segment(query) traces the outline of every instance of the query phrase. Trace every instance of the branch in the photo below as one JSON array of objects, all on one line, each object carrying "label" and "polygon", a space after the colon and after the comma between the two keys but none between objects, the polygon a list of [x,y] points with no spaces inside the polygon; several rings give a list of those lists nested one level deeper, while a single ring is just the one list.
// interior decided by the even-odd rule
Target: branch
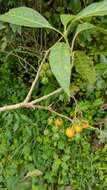
[{"label": "branch", "polygon": [[33,109],[34,104],[42,101],[45,100],[50,97],[56,94],[61,92],[62,88],[60,88],[56,90],[51,93],[49,93],[49,94],[42,97],[34,100],[28,103],[24,102],[19,103],[11,105],[7,105],[2,107],[0,107],[0,112],[2,112],[12,110],[23,108],[29,108],[30,105],[30,109],[32,107]]},{"label": "branch", "polygon": [[8,111],[22,108],[38,109],[46,110],[52,113],[55,113],[53,114],[60,116],[58,117],[62,117],[70,121],[71,123],[72,121],[73,120],[68,117],[55,111],[49,106],[45,107],[47,106],[35,105],[34,104],[42,101],[45,100],[50,97],[56,94],[61,92],[62,90],[62,88],[60,88],[56,90],[51,93],[49,93],[49,94],[42,97],[34,100],[28,103],[23,102],[12,105],[8,105],[6,106],[0,107],[0,112]]},{"label": "branch", "polygon": [[60,88],[50,93],[49,94],[34,100],[30,102],[29,103],[34,105],[35,104],[47,99],[48,98],[52,96],[61,92],[62,90],[62,88]]},{"label": "branch", "polygon": [[8,105],[1,107],[0,108],[0,112],[8,111],[13,110],[19,109],[22,108],[30,108],[34,109],[34,105],[33,104],[21,102],[21,103],[14,104],[12,105]]},{"label": "branch", "polygon": [[[58,116],[66,119],[70,121],[71,123],[72,121],[72,119],[64,115],[59,113],[54,110],[49,106],[33,105],[33,106],[29,104],[28,107],[28,108],[39,109],[48,111],[55,114],[55,115],[59,115]],[[31,106],[31,107],[30,108],[30,106]]]},{"label": "branch", "polygon": [[39,76],[42,66],[46,59],[48,55],[49,51],[49,49],[48,49],[45,54],[40,66],[37,73],[35,78],[28,93],[24,101],[24,103],[27,103],[30,99],[35,86],[38,80]]},{"label": "branch", "polygon": [[25,103],[21,102],[22,103],[13,104],[15,105],[8,105],[1,107],[0,108],[0,112],[9,111],[9,110],[13,110],[17,109],[22,108],[25,106]]},{"label": "branch", "polygon": [[72,121],[73,120],[68,117],[55,111],[49,106],[34,105],[30,103],[22,103],[24,102],[18,104],[5,106],[1,108],[0,107],[0,112],[6,111],[13,110],[21,108],[24,108],[37,109],[45,110],[55,114],[55,115],[59,115],[58,116],[66,119],[70,121],[71,123]]}]

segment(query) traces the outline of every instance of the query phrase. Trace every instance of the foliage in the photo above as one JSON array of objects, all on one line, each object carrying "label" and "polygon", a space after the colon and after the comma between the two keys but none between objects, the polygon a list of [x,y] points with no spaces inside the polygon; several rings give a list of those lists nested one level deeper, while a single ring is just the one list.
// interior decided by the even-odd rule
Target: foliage
[{"label": "foliage", "polygon": [[[10,124],[3,124],[3,127],[1,127],[1,143],[0,147],[1,163],[1,181],[3,189],[11,190],[16,188],[19,189],[28,189],[32,187],[32,189],[52,189],[54,183],[54,189],[63,189],[64,186],[70,184],[77,189],[84,189],[88,188],[93,189],[106,189],[107,185],[105,176],[106,170],[106,154],[107,148],[105,144],[103,148],[98,148],[94,153],[92,150],[92,146],[89,142],[93,140],[90,137],[91,132],[87,131],[87,135],[84,133],[82,133],[81,137],[82,138],[78,137],[73,140],[68,140],[64,133],[64,127],[58,128],[51,124],[49,116],[43,112],[37,111],[33,113],[28,113],[32,116],[30,117],[22,113],[8,113],[3,116],[1,122],[5,122],[10,121]],[[29,173],[35,171],[35,169],[38,169],[44,174],[38,178],[34,176],[26,177]],[[67,125],[65,121],[63,125]],[[17,126],[14,125],[17,123]]]},{"label": "foliage", "polygon": [[75,61],[75,63],[76,71],[81,75],[81,79],[82,78],[87,81],[88,81],[89,84],[92,85],[95,83],[96,79],[96,72],[94,67],[93,64],[92,60],[82,51],[76,51],[75,54],[75,59],[74,57]]},{"label": "foliage", "polygon": [[[42,27],[54,29],[60,33],[58,30],[53,28],[44,17],[43,17],[37,12],[32,9],[24,7],[19,7],[21,8],[16,8],[12,9],[7,13],[4,14],[0,16],[0,21],[7,22],[11,24],[14,24],[22,26],[38,28],[42,28]],[[73,23],[80,20],[81,19],[83,19],[87,17],[98,16],[103,16],[107,14],[107,1],[105,0],[103,2],[99,3],[94,3],[85,8],[81,11],[74,17],[73,18],[71,14],[71,21],[69,17],[67,17],[68,21],[65,22],[66,15],[61,19],[66,28],[64,36],[65,41],[67,41],[67,38],[66,33],[69,33],[71,28],[72,24]],[[69,94],[69,90],[68,90],[70,74],[67,70],[67,73],[65,72],[67,76],[64,76],[64,74],[62,74],[61,79],[58,74],[61,70],[60,71],[60,67],[57,66],[57,59],[51,66],[56,64],[55,69],[52,66],[52,69],[56,77],[61,85],[65,91]],[[51,57],[50,61],[54,60],[56,56],[57,58],[58,56],[59,66],[62,62],[61,58],[61,50],[64,55],[63,61],[67,56],[70,61],[70,55],[67,50],[67,49],[60,45],[58,50],[57,44],[54,48],[54,52],[52,47],[51,52]],[[92,28],[92,25],[88,24],[86,26],[82,25],[81,28],[77,28],[77,33],[84,30],[84,29],[86,30]],[[57,51],[59,55],[55,56]],[[66,80],[66,79],[68,75],[68,80]],[[68,68],[67,66],[68,70],[71,70]],[[67,44],[65,45],[68,45],[68,41]],[[69,24],[68,26],[66,25]],[[64,18],[64,22],[63,20]],[[69,60],[68,62],[70,62]],[[67,85],[67,89],[66,87]],[[77,37],[77,34],[76,35]]]},{"label": "foliage", "polygon": [[[107,166],[106,161],[107,153],[107,115],[105,106],[107,94],[107,43],[107,37],[106,33],[107,25],[106,19],[107,5],[107,1],[101,1],[97,3],[92,1],[77,1],[62,2],[58,0],[52,1],[48,5],[47,1],[39,2],[36,6],[39,12],[29,9],[34,14],[40,18],[46,24],[46,30],[41,29],[25,28],[9,24],[1,24],[0,39],[0,106],[8,104],[17,103],[23,101],[34,78],[40,61],[42,57],[42,52],[50,48],[49,61],[47,58],[44,63],[40,74],[40,78],[31,98],[35,99],[51,92],[61,84],[66,93],[63,92],[59,95],[50,98],[39,104],[42,106],[49,106],[51,103],[55,110],[66,115],[72,119],[76,117],[79,120],[83,119],[88,120],[91,127],[83,130],[80,134],[76,134],[73,138],[66,137],[66,131],[72,124],[64,118],[56,117],[54,113],[52,114],[46,111],[38,110],[30,110],[26,109],[14,111],[8,111],[0,114],[0,189],[9,190],[30,190],[64,190],[68,186],[77,190],[107,190],[106,170]],[[19,11],[23,8],[20,8],[16,8],[7,13],[3,14],[0,18],[10,23],[12,11]],[[8,8],[6,4],[6,11],[10,6],[18,7],[17,1],[8,1]],[[31,2],[25,0],[23,4],[33,7]],[[56,43],[62,33],[64,37],[60,42]],[[60,18],[64,26],[63,30],[59,20]],[[40,10],[47,20],[39,14]],[[25,15],[20,22],[24,23]],[[55,123],[61,120],[61,125]],[[71,96],[68,101],[69,90]],[[43,10],[37,7],[42,7],[43,3]],[[33,15],[29,13],[28,18]],[[71,59],[72,71],[71,70],[70,61]],[[93,16],[103,16],[101,17],[92,17]],[[28,8],[24,8],[25,12]],[[47,29],[47,25],[51,28]],[[63,72],[66,70],[67,65],[67,72]],[[41,21],[39,25],[41,28]]]}]

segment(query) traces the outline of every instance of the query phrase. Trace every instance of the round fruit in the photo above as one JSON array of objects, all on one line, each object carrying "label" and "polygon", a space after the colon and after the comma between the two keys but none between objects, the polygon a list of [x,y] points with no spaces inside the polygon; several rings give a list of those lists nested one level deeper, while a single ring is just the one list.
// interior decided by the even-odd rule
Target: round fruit
[{"label": "round fruit", "polygon": [[54,121],[54,125],[57,127],[58,127],[62,126],[63,122],[64,121],[60,118],[56,118]]},{"label": "round fruit", "polygon": [[66,136],[70,138],[71,138],[75,135],[75,131],[74,130],[72,127],[68,127],[66,130]]},{"label": "round fruit", "polygon": [[75,124],[71,127],[73,127],[76,133],[80,133],[82,130],[82,126],[78,124]]},{"label": "round fruit", "polygon": [[82,121],[81,124],[82,128],[88,128],[89,126],[89,125],[88,121]]}]

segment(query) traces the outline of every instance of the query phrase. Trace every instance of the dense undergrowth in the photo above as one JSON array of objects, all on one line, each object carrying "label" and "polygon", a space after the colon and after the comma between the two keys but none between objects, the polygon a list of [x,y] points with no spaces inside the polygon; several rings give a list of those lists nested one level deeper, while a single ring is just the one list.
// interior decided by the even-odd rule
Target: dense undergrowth
[{"label": "dense undergrowth", "polygon": [[[26,109],[13,111],[8,111],[0,114],[0,190],[73,190],[107,190],[107,143],[106,145],[107,137],[107,66],[107,33],[103,31],[89,31],[85,31],[76,39],[75,49],[79,49],[79,58],[82,63],[84,56],[81,51],[84,51],[90,58],[93,62],[95,70],[95,76],[96,80],[93,86],[93,76],[87,65],[87,57],[84,63],[84,68],[74,66],[71,78],[71,95],[75,97],[80,111],[77,116],[87,120],[93,128],[84,129],[82,133],[77,135],[73,139],[68,139],[65,134],[65,130],[70,126],[70,122],[62,118],[63,124],[59,127],[55,126],[55,120],[57,116],[47,111],[37,110],[30,110]],[[37,71],[38,65],[42,57],[42,53],[53,44],[53,41],[59,37],[56,33],[41,29],[16,28],[10,25],[0,23],[0,28],[5,28],[0,31],[0,106],[16,103],[24,100]],[[62,13],[76,13],[89,4],[95,1],[58,1],[31,1],[33,2],[27,1],[20,2],[14,1],[0,1],[1,6],[0,8],[1,14],[10,8],[25,5],[36,9],[42,13],[53,25],[62,29],[62,25],[59,22],[59,15]],[[49,67],[48,61],[46,61],[42,69],[39,81],[33,93],[33,98],[40,97],[53,91],[59,86]],[[67,96],[64,92],[59,95],[56,95],[41,103],[41,105],[46,106],[52,104],[53,108],[59,112],[72,118],[74,117],[75,103],[74,99],[68,100]],[[99,26],[103,26],[104,29],[107,29],[107,16],[99,18],[93,18],[93,22]],[[72,33],[68,38],[72,38]]]}]

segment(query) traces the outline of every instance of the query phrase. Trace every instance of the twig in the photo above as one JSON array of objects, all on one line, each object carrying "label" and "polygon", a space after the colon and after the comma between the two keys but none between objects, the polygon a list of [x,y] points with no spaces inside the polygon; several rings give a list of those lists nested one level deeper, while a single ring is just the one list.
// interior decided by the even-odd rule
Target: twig
[{"label": "twig", "polygon": [[77,101],[75,97],[73,96],[70,97],[74,100],[75,104],[75,105],[74,118],[76,118],[78,107]]},{"label": "twig", "polygon": [[49,49],[48,49],[45,54],[40,66],[37,73],[35,78],[28,93],[24,101],[24,103],[27,103],[30,99],[34,88],[38,80],[41,69],[44,62],[48,55],[49,51]]},{"label": "twig", "polygon": [[[58,116],[66,119],[70,121],[71,123],[72,121],[72,119],[64,115],[59,113],[54,110],[49,106],[43,106],[39,105],[35,105],[34,104],[33,109],[40,109],[48,111],[55,114],[55,115],[59,115]],[[29,104],[29,106],[30,106],[30,105]]]},{"label": "twig", "polygon": [[47,99],[48,98],[52,96],[61,92],[62,90],[62,88],[60,88],[44,96],[34,100],[29,103],[32,104],[33,104],[33,105]]}]

